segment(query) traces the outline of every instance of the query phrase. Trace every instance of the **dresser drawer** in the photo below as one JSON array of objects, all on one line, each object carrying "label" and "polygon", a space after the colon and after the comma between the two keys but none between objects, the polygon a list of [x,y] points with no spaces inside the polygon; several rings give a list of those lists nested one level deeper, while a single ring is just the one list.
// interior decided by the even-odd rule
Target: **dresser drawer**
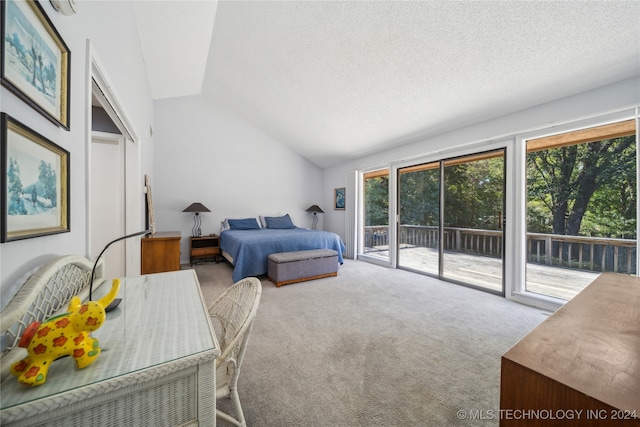
[{"label": "dresser drawer", "polygon": [[219,255],[220,253],[220,249],[218,248],[208,247],[210,248],[194,248],[191,250],[192,256],[198,256],[215,255]]}]

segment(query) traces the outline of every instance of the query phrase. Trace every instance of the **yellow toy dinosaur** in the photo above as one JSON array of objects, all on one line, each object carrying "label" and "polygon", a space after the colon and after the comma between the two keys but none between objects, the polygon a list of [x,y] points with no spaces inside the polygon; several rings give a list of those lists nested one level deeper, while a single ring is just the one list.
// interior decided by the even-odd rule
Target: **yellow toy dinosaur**
[{"label": "yellow toy dinosaur", "polygon": [[19,342],[19,347],[27,348],[28,356],[11,366],[11,372],[18,377],[19,382],[29,385],[42,385],[46,380],[47,373],[52,362],[64,356],[72,356],[75,360],[78,368],[83,368],[93,363],[101,351],[98,340],[90,336],[91,332],[100,328],[104,322],[106,317],[105,309],[115,298],[118,293],[120,285],[120,279],[114,279],[109,293],[98,301],[89,301],[83,304],[78,296],[74,296],[69,303],[68,312],[48,319],[43,322],[33,322],[25,330]]}]

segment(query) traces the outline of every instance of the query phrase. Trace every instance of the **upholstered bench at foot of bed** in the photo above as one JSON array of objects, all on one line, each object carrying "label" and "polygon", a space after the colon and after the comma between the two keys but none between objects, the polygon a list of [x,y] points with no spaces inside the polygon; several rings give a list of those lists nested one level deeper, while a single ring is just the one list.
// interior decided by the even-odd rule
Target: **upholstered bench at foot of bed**
[{"label": "upholstered bench at foot of bed", "polygon": [[301,251],[276,253],[268,255],[268,278],[278,286],[298,282],[333,276],[337,276],[338,266],[339,264],[337,251],[329,249],[314,249]]}]

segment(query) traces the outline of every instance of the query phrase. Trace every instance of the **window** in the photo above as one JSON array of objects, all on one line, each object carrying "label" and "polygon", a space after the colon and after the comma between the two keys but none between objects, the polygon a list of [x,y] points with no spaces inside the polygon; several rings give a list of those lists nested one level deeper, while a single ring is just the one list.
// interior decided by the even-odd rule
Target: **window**
[{"label": "window", "polygon": [[360,245],[358,255],[369,261],[413,271],[551,308],[557,307],[561,300],[569,300],[603,272],[637,275],[638,184],[636,119],[628,120],[632,113],[624,110],[602,118],[610,122],[597,126],[590,123],[554,131],[542,129],[526,135],[517,135],[445,150],[452,155],[438,157],[433,153],[418,160],[362,173],[359,213]]},{"label": "window", "polygon": [[377,258],[381,260],[388,261],[390,256],[389,249],[389,169],[383,169],[373,172],[365,173],[363,177],[364,197],[364,227],[363,232],[364,240],[362,253]]},{"label": "window", "polygon": [[[601,272],[613,272],[636,275],[636,219],[637,215],[636,152],[635,120],[629,120],[527,141],[527,205],[527,270],[526,291],[569,300]],[[533,277],[554,268],[554,274],[545,276],[544,281]]]}]

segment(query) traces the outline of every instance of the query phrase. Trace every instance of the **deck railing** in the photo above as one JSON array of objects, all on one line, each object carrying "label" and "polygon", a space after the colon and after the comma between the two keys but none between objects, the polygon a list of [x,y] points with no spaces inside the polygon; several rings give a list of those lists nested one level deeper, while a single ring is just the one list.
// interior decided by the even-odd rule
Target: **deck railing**
[{"label": "deck railing", "polygon": [[[536,233],[527,233],[527,261],[533,263],[574,268],[592,271],[636,274],[636,241],[631,239],[598,238],[579,236],[570,236]],[[501,230],[490,230],[444,227],[444,250],[468,253],[494,257],[502,257],[503,247]],[[438,227],[429,226],[400,225],[399,230],[399,246],[415,246],[437,249],[438,235]],[[369,251],[388,246],[388,226],[370,226],[365,228],[365,246]]]}]

